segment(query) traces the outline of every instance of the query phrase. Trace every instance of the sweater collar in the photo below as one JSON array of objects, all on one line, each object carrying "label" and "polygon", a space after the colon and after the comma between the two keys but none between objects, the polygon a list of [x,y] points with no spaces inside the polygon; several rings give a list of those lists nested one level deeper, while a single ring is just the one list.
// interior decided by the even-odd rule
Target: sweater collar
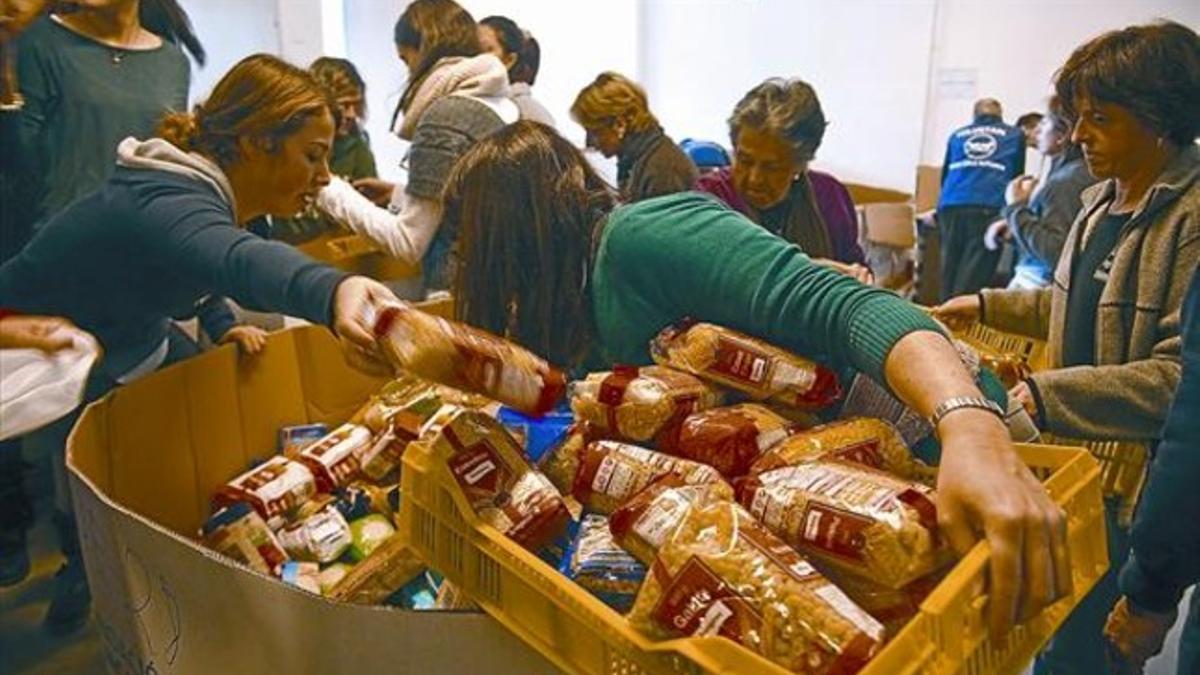
[{"label": "sweater collar", "polygon": [[618,177],[628,176],[634,164],[646,155],[665,135],[661,127],[657,124],[653,124],[647,128],[627,135],[622,144],[618,159]]}]

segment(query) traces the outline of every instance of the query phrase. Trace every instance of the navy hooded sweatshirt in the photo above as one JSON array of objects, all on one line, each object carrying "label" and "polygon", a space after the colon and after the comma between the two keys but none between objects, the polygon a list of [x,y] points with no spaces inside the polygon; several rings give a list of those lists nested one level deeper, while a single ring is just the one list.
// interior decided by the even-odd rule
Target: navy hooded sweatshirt
[{"label": "navy hooded sweatshirt", "polygon": [[230,296],[247,308],[297,316],[319,324],[331,324],[333,292],[346,274],[314,261],[286,244],[268,241],[237,227],[232,205],[215,183],[172,171],[119,166],[107,182],[53,217],[18,255],[0,267],[0,306],[23,313],[66,317],[97,338],[105,351],[104,372],[116,379],[150,358],[164,341],[172,318],[192,315],[212,295]]}]

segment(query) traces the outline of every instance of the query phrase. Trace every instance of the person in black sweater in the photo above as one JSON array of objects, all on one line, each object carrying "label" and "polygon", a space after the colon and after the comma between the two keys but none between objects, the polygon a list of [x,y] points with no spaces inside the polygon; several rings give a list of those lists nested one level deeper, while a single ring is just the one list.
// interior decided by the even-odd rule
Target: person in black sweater
[{"label": "person in black sweater", "polygon": [[[308,73],[269,55],[253,55],[240,62],[216,85],[210,98],[192,113],[171,113],[159,124],[158,138],[142,141],[129,137],[118,146],[116,171],[98,190],[78,200],[47,222],[20,254],[0,267],[0,306],[18,313],[63,316],[97,337],[105,356],[93,372],[86,394],[89,400],[176,360],[180,350],[170,319],[191,313],[211,295],[229,296],[251,309],[284,313],[330,327],[341,341],[349,362],[363,369],[383,371],[368,323],[372,307],[395,297],[386,287],[366,277],[352,276],[313,261],[286,244],[264,240],[242,228],[264,215],[293,216],[330,181],[327,160],[333,143],[334,125],[329,98]],[[62,442],[74,421],[73,415],[49,428],[42,441],[55,444],[60,532],[69,563],[59,575],[74,601],[59,603],[63,610],[48,617],[48,626],[59,630],[81,625],[90,602],[73,528],[62,463]]]}]

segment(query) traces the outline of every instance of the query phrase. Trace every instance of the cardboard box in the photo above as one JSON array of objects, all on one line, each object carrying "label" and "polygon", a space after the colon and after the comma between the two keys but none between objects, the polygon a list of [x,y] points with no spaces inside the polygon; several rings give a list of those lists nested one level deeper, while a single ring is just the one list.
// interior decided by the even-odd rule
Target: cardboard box
[{"label": "cardboard box", "polygon": [[330,602],[234,564],[196,544],[192,538],[209,511],[209,497],[217,487],[246,468],[250,460],[275,454],[277,429],[290,423],[323,422],[331,426],[343,420],[382,383],[346,367],[333,337],[323,328],[309,326],[276,333],[260,356],[241,359],[231,346],[215,350],[120,388],[86,410],[68,442],[68,466],[97,622],[111,672],[166,673],[549,673],[558,671],[488,616],[476,613],[416,612]]},{"label": "cardboard box", "polygon": [[917,213],[922,214],[936,209],[940,193],[942,166],[919,165],[916,170],[916,182],[914,204]]}]

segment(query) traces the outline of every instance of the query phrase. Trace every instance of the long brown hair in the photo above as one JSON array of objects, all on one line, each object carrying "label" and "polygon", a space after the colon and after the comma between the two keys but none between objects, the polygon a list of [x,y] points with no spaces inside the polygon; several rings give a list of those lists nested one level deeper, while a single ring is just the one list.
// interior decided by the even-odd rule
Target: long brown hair
[{"label": "long brown hair", "polygon": [[298,130],[313,116],[332,113],[333,107],[326,92],[309,73],[274,56],[266,54],[255,54],[240,61],[217,83],[208,99],[195,107],[193,113],[179,112],[168,113],[159,124],[157,134],[182,150],[199,152],[211,157],[223,168],[239,158],[238,140],[244,138],[255,139],[271,150],[277,149],[282,140]]},{"label": "long brown hair", "polygon": [[457,226],[460,263],[455,284],[456,312],[462,320],[498,334],[507,335],[555,363],[574,367],[585,357],[593,331],[589,287],[594,230],[615,204],[614,195],[577,149],[548,126],[520,120],[475,143],[455,164],[443,196],[445,206],[442,227]]},{"label": "long brown hair", "polygon": [[437,62],[443,58],[457,56],[471,57],[481,53],[476,22],[468,11],[452,0],[413,0],[397,20],[394,30],[395,46],[415,49],[418,55],[416,65],[411,68],[408,83],[400,99],[396,112],[393,116],[393,125],[400,112],[407,111],[418,90]]}]

